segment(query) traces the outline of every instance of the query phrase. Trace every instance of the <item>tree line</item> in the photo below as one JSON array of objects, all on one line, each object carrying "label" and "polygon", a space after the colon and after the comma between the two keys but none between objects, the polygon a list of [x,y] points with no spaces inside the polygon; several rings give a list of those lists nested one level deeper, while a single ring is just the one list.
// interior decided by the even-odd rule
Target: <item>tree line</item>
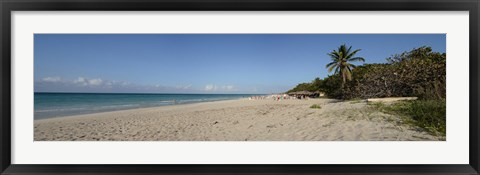
[{"label": "tree line", "polygon": [[344,99],[392,97],[397,97],[414,96],[423,99],[445,99],[446,95],[446,53],[433,52],[431,47],[425,46],[405,52],[386,58],[387,63],[377,64],[365,64],[358,66],[351,63],[356,61],[365,62],[364,58],[355,56],[361,49],[353,50],[345,45],[342,45],[335,50],[327,54],[332,61],[325,66],[331,72],[335,73],[322,79],[316,78],[310,82],[306,83],[301,83],[286,93],[306,90],[311,92],[318,91],[322,91],[330,98]]}]

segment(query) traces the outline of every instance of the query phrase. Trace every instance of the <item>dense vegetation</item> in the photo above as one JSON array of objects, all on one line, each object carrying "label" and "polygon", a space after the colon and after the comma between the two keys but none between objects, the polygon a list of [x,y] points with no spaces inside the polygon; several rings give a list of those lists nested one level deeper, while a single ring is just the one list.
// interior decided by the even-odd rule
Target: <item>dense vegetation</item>
[{"label": "dense vegetation", "polygon": [[434,135],[446,136],[446,102],[444,98],[440,100],[428,100],[406,101],[400,102],[389,105],[386,105],[382,103],[374,103],[372,106],[384,112],[392,114],[397,114],[405,117],[405,121],[410,124],[423,128],[429,132]]},{"label": "dense vegetation", "polygon": [[317,77],[309,83],[301,83],[297,85],[297,86],[290,90],[285,93],[287,93],[301,91],[307,90],[306,91],[314,92],[318,90],[324,91],[323,90],[324,85],[323,84],[324,80],[321,79]]},{"label": "dense vegetation", "polygon": [[[351,47],[347,51],[345,46],[341,46],[338,51],[347,53],[334,53],[337,55],[347,55],[347,58],[342,61],[337,56],[332,57],[333,52],[328,54],[331,58],[333,62],[326,65],[329,70],[336,69],[334,74],[323,79],[317,78],[311,82],[298,84],[295,88],[291,89],[286,93],[306,90],[312,92],[320,90],[324,92],[329,98],[334,98],[347,100],[352,99],[380,98],[385,97],[418,97],[420,100],[401,102],[389,105],[379,103],[375,105],[378,109],[388,113],[392,113],[407,117],[407,122],[423,128],[435,135],[445,135],[446,129],[446,53],[433,52],[431,48],[426,46],[414,49],[410,51],[399,54],[395,54],[387,59],[387,63],[379,64],[366,64],[358,66],[348,63],[348,53]],[[363,58],[352,57],[357,61],[363,61]],[[341,65],[347,65],[342,67],[347,71],[342,71]],[[331,65],[338,65],[332,68]]]},{"label": "dense vegetation", "polygon": [[[317,78],[309,83],[301,83],[286,93],[305,90],[312,92],[319,90],[324,92],[330,98],[344,99],[365,98],[390,97],[397,97],[414,96],[423,99],[444,99],[446,95],[446,53],[432,52],[432,48],[423,46],[408,52],[397,54],[387,58],[388,63],[382,64],[365,64],[360,66],[356,66],[351,69],[351,78],[343,77],[343,73],[336,73],[323,79]],[[344,80],[347,80],[343,86]]]}]

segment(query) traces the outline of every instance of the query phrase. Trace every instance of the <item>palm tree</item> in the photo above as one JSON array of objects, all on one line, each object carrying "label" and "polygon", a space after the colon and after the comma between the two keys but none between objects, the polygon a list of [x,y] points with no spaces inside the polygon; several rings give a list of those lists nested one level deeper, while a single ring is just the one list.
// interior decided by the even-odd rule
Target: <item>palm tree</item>
[{"label": "palm tree", "polygon": [[328,68],[328,72],[330,72],[335,69],[335,74],[340,74],[342,81],[341,88],[343,89],[344,85],[348,79],[350,81],[352,78],[352,69],[357,67],[349,62],[360,61],[364,63],[365,59],[361,57],[354,57],[356,53],[360,51],[362,49],[356,49],[358,50],[351,51],[351,45],[347,50],[347,46],[344,44],[339,47],[338,46],[338,50],[334,50],[331,52],[327,54],[331,57],[332,61],[326,65],[326,68]]}]

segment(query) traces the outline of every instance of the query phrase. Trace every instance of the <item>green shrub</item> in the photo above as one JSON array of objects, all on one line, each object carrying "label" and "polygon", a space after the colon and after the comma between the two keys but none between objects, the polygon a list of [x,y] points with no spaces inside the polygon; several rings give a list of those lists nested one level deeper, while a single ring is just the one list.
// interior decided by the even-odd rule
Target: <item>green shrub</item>
[{"label": "green shrub", "polygon": [[321,109],[321,106],[316,104],[314,104],[310,106],[310,108],[315,109]]},{"label": "green shrub", "polygon": [[406,101],[394,103],[390,105],[386,105],[382,104],[381,105],[377,104],[371,105],[387,113],[396,114],[406,117],[406,122],[425,129],[431,133],[435,135],[440,135],[445,136],[446,132],[446,103],[445,99],[441,100],[426,100]]},{"label": "green shrub", "polygon": [[357,98],[372,98],[412,96],[418,97],[421,99],[441,99],[446,97],[446,66],[445,62],[439,61],[434,61],[424,58],[426,59],[407,59],[402,61],[389,64],[372,64],[360,66],[353,70],[353,81],[348,82],[345,89],[342,91],[344,99]]},{"label": "green shrub", "polygon": [[380,102],[370,102],[366,103],[370,106],[371,106],[377,109],[381,109],[386,105],[384,103]]}]

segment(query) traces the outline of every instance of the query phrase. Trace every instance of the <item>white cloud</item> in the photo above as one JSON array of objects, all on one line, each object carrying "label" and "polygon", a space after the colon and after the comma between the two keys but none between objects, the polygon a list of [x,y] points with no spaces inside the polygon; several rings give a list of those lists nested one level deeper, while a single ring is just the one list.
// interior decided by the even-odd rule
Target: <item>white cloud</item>
[{"label": "white cloud", "polygon": [[[116,87],[123,86],[127,86],[131,83],[128,82],[112,80],[113,81],[105,81],[101,79],[92,79],[96,81],[89,80],[91,81],[89,82],[95,84],[95,83],[99,83],[99,85],[103,85],[108,87],[110,88],[115,86]],[[101,81],[101,83],[98,82]]]},{"label": "white cloud", "polygon": [[234,91],[235,89],[233,85],[227,85],[219,86],[211,84],[207,85],[206,85],[204,89],[206,91]]},{"label": "white cloud", "polygon": [[[83,86],[98,86],[103,84],[101,83],[105,82],[101,79],[100,78],[92,79],[82,77],[78,77],[78,78],[72,81],[74,85],[75,84]],[[110,85],[108,86],[114,85],[112,84],[116,82],[112,82],[114,81],[106,83],[106,85]]]},{"label": "white cloud", "polygon": [[98,78],[99,79],[90,79],[88,80],[88,84],[92,86],[97,86],[102,84],[103,80]]},{"label": "white cloud", "polygon": [[216,91],[217,90],[217,86],[215,85],[213,85],[209,84],[211,85],[206,85],[205,87],[205,91]]},{"label": "white cloud", "polygon": [[208,84],[203,87],[196,87],[191,84],[187,84],[172,86],[164,85],[160,84],[146,85],[137,84],[125,81],[111,80],[107,80],[100,78],[91,78],[80,76],[76,78],[72,79],[66,79],[59,77],[50,77],[46,77],[42,78],[35,82],[35,86],[36,90],[41,91],[49,91],[66,92],[70,91],[85,92],[147,92],[184,93],[203,93],[208,92],[215,93],[238,92],[241,90],[232,85],[226,85]]},{"label": "white cloud", "polygon": [[61,78],[59,77],[46,77],[41,80],[44,82],[51,82],[55,83],[56,82],[60,82],[61,80]]},{"label": "white cloud", "polygon": [[184,85],[183,89],[189,89],[193,86],[190,84],[185,86]]},{"label": "white cloud", "polygon": [[121,83],[122,86],[127,86],[132,84],[129,82],[124,82],[126,81],[122,82]]},{"label": "white cloud", "polygon": [[179,85],[175,87],[178,89],[182,89],[187,90],[185,89],[189,89],[193,86],[190,84],[188,85],[184,85],[186,86]]},{"label": "white cloud", "polygon": [[225,89],[228,91],[234,90],[234,86],[232,85],[227,85],[229,86],[224,86],[224,90]]},{"label": "white cloud", "polygon": [[78,79],[73,80],[73,81],[74,84],[78,84],[83,86],[87,86],[88,84],[86,78],[80,77],[76,78]]}]

